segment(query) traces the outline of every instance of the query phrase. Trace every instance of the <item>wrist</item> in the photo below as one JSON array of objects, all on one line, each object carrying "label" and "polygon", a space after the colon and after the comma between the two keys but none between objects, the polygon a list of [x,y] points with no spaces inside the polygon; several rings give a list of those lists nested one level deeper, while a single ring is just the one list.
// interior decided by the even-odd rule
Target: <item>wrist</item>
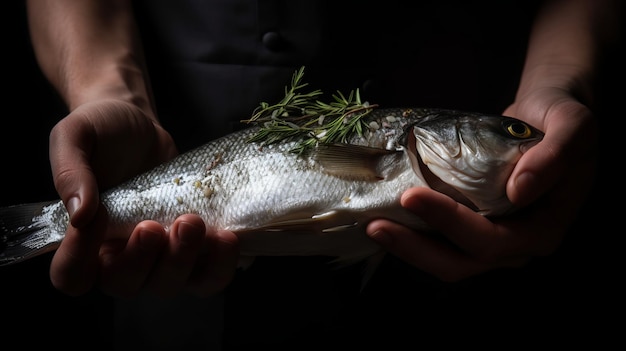
[{"label": "wrist", "polygon": [[107,63],[98,64],[96,69],[91,69],[81,72],[68,72],[68,78],[62,94],[69,109],[72,110],[81,105],[90,102],[101,100],[114,100],[123,101],[136,106],[155,119],[155,115],[150,94],[150,90],[147,84],[148,80],[144,72],[132,58],[127,58],[116,60],[112,60]]},{"label": "wrist", "polygon": [[588,67],[569,63],[557,63],[545,62],[545,63],[533,65],[532,67],[526,67],[520,83],[516,98],[517,100],[536,91],[548,89],[557,89],[573,97],[582,103],[588,106],[592,103],[593,97],[593,75],[591,71]]}]

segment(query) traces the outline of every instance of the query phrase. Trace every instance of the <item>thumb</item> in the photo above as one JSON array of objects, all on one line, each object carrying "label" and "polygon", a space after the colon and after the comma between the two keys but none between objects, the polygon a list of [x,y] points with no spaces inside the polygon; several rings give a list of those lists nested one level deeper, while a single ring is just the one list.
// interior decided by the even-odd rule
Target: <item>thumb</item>
[{"label": "thumb", "polygon": [[537,199],[569,173],[579,171],[586,171],[584,165],[592,163],[595,156],[595,122],[584,106],[577,104],[563,104],[568,109],[561,107],[559,112],[546,123],[544,139],[525,153],[520,160],[509,178],[507,186],[507,195],[512,202],[519,206],[524,206]]},{"label": "thumb", "polygon": [[563,161],[559,156],[559,152],[554,149],[554,147],[549,140],[544,140],[525,153],[520,160],[509,178],[507,185],[507,195],[511,202],[517,206],[521,207],[530,204],[538,198],[554,185],[561,175],[565,166]]},{"label": "thumb", "polygon": [[96,212],[92,221],[86,224],[83,228],[69,227],[63,240],[53,256],[49,271],[51,281],[55,288],[66,294],[73,296],[81,295],[89,291],[96,283],[99,271],[99,251],[105,236],[107,227],[107,217],[106,210],[100,206],[101,210]]},{"label": "thumb", "polygon": [[72,226],[79,228],[83,227],[92,220],[98,208],[99,200],[99,191],[96,178],[89,162],[90,151],[93,147],[91,140],[95,140],[90,133],[65,132],[60,122],[53,130],[50,135],[50,147],[49,156],[55,189],[61,198],[69,214]]}]

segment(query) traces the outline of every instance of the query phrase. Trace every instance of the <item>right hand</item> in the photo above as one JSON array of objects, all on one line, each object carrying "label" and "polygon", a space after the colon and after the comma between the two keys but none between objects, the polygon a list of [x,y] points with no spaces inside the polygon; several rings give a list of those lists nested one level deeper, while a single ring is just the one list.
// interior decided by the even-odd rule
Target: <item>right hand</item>
[{"label": "right hand", "polygon": [[51,264],[50,275],[53,285],[59,290],[70,295],[81,295],[97,285],[107,294],[122,297],[132,297],[144,289],[162,296],[170,296],[184,290],[203,296],[223,289],[232,280],[238,259],[238,244],[236,236],[231,232],[208,229],[198,215],[183,215],[172,224],[169,235],[158,222],[145,221],[137,225],[127,240],[105,240],[106,212],[101,206],[99,196],[101,190],[115,185],[176,156],[178,152],[170,135],[153,118],[134,105],[119,100],[102,100],[84,104],[75,109],[52,129],[50,136],[50,159],[54,184],[70,215],[70,225],[60,246],[56,251]]}]

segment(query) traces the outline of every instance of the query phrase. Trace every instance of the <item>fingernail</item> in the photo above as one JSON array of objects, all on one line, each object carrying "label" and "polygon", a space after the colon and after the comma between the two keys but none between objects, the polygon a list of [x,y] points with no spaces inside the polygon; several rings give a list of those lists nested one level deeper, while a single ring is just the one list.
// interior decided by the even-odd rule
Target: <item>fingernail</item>
[{"label": "fingernail", "polygon": [[377,230],[370,234],[369,233],[369,237],[378,243],[384,246],[389,245],[392,241],[393,239],[391,235],[390,235],[385,231],[381,230]]},{"label": "fingernail", "polygon": [[204,234],[204,228],[201,228],[188,222],[180,222],[177,228],[177,232],[178,238],[181,244],[190,245],[197,245]]},{"label": "fingernail", "polygon": [[537,194],[537,180],[535,175],[529,172],[524,172],[518,176],[515,180],[515,191],[512,196],[516,205],[523,206],[533,201],[533,194]]},{"label": "fingernail", "polygon": [[529,172],[525,172],[521,174],[515,179],[515,184],[517,189],[518,188],[526,191],[533,188],[534,187],[536,182],[535,175]]},{"label": "fingernail", "polygon": [[70,217],[71,218],[72,218],[76,211],[80,208],[81,204],[80,198],[78,196],[74,196],[69,199],[67,203],[67,210]]}]

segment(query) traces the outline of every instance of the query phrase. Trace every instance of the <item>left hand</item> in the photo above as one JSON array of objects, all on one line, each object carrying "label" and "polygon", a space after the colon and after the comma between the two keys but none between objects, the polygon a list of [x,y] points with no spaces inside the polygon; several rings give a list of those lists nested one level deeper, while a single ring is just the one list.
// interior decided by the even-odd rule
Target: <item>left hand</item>
[{"label": "left hand", "polygon": [[514,204],[521,208],[517,213],[501,218],[487,218],[456,202],[447,196],[428,188],[413,188],[406,191],[401,198],[401,204],[421,218],[441,236],[414,231],[396,223],[381,219],[371,222],[367,228],[367,234],[389,252],[410,264],[445,281],[458,281],[497,268],[523,266],[534,256],[543,256],[551,254],[559,247],[591,188],[595,171],[597,134],[595,121],[590,110],[562,89],[546,87],[532,92],[517,101],[506,109],[503,114],[521,119],[545,132],[545,138],[523,155],[510,177],[507,186],[507,195]]}]

